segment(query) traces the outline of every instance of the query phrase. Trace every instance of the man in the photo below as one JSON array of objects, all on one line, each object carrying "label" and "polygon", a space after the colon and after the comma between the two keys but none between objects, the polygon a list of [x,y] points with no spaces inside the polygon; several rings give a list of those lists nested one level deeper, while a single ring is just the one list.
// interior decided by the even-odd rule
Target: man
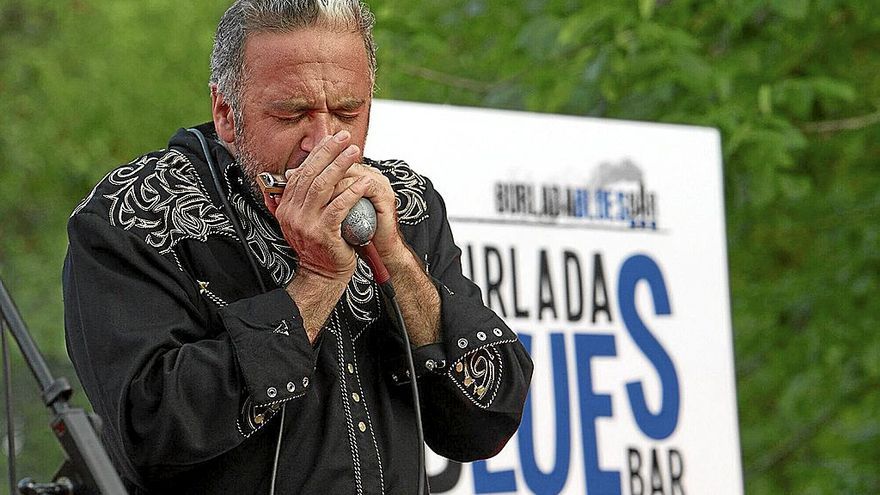
[{"label": "man", "polygon": [[[111,172],[73,213],[69,225],[69,249],[64,272],[66,329],[69,353],[94,408],[105,420],[104,438],[113,459],[133,493],[307,493],[410,494],[416,492],[417,450],[413,405],[403,358],[403,345],[369,269],[340,237],[340,223],[358,199],[366,196],[377,210],[378,226],[373,242],[391,275],[414,351],[426,442],[439,454],[462,461],[492,456],[502,448],[518,426],[531,375],[531,362],[514,333],[481,302],[478,288],[463,277],[442,201],[429,182],[400,161],[378,162],[363,158],[375,72],[371,13],[355,0],[237,0],[219,24],[212,59],[212,123],[197,128],[207,137],[204,148],[197,135],[180,129],[165,150],[149,153]],[[264,196],[254,184],[257,173],[286,174],[289,184],[280,197]]]}]

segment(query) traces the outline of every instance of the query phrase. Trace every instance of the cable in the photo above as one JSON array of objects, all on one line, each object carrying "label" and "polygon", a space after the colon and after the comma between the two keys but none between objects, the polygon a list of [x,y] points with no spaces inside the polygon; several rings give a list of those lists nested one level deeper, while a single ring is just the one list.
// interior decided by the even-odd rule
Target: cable
[{"label": "cable", "polygon": [[[222,188],[221,182],[213,160],[208,148],[207,140],[199,129],[190,128],[186,130],[196,136],[200,143],[217,192],[242,246],[251,268],[257,279],[263,293],[267,292],[263,278],[244,235],[243,230],[239,221],[237,214],[230,204]],[[287,404],[283,405],[273,465],[270,491],[270,495],[274,495],[275,489],[277,470],[284,428],[284,421]]]},{"label": "cable", "polygon": [[425,447],[419,394],[412,351],[406,327],[401,310],[396,299],[396,294],[390,280],[378,285],[387,298],[392,308],[398,326],[401,332],[404,343],[405,353],[411,388],[411,394],[413,399],[418,447],[419,456],[418,459],[418,489],[417,494],[422,495],[425,493],[426,477]]},{"label": "cable", "polygon": [[397,325],[401,332],[404,344],[414,409],[419,453],[418,468],[418,495],[423,495],[426,487],[426,473],[423,426],[422,424],[418,386],[409,338],[402,312],[396,299],[396,294],[391,281],[391,276],[371,240],[377,228],[377,221],[375,209],[371,202],[365,198],[361,198],[352,208],[347,215],[341,226],[341,232],[343,239],[353,247],[361,258],[370,266],[374,280],[388,300],[393,310]]},{"label": "cable", "polygon": [[275,491],[275,487],[278,463],[280,454],[280,450],[282,442],[282,436],[281,432],[283,431],[285,415],[286,411],[286,404],[283,404],[280,422],[280,428],[278,437],[276,445],[275,455],[272,474],[270,491],[269,495],[274,495]]},{"label": "cable", "polygon": [[246,238],[236,213],[231,206],[223,191],[217,170],[213,160],[209,152],[207,141],[203,134],[198,129],[190,128],[186,130],[196,136],[200,143],[213,179],[214,185],[236,233],[245,250],[246,256],[263,292],[267,292],[266,287],[251,251],[246,242]]},{"label": "cable", "polygon": [[11,368],[6,333],[6,322],[0,315],[0,340],[2,340],[4,387],[4,397],[6,402],[8,461],[8,467],[10,490],[10,494],[16,493],[17,487],[16,480],[15,453],[15,435],[12,405]]}]

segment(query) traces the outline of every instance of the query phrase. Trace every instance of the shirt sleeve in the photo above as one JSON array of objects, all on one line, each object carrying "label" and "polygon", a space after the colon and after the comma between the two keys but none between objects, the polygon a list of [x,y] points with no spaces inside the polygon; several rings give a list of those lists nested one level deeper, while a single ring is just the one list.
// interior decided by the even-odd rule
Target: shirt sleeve
[{"label": "shirt sleeve", "polygon": [[64,269],[65,326],[68,351],[92,405],[105,422],[103,434],[114,461],[130,480],[170,476],[188,466],[208,460],[237,446],[273,416],[283,402],[305,395],[316,358],[295,305],[282,288],[242,299],[218,311],[208,311],[197,284],[170,257],[161,254],[130,231],[109,225],[105,218],[91,212],[79,212],[69,220],[69,247]]},{"label": "shirt sleeve", "polygon": [[[442,199],[428,180],[425,195],[428,217],[422,234],[427,268],[440,296],[441,342],[414,349],[414,362],[419,383],[421,404],[426,442],[437,453],[451,459],[464,462],[491,457],[499,452],[518,428],[532,373],[532,361],[516,335],[495,313],[484,305],[479,288],[462,274],[460,249],[455,245]],[[392,380],[400,384],[407,382],[406,371],[401,367],[394,367]]]}]

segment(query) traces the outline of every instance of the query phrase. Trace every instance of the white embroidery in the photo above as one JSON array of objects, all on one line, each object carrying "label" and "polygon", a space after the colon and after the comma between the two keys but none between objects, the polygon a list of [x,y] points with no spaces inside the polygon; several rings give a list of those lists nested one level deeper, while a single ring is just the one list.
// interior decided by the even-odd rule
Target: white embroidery
[{"label": "white embroidery", "polygon": [[[195,239],[205,241],[212,235],[225,235],[237,239],[234,229],[224,211],[214,205],[192,163],[181,152],[172,149],[144,156],[108,174],[105,181],[117,189],[103,196],[110,201],[110,224],[128,230],[135,229],[141,231],[147,244],[155,248],[163,255],[170,255],[183,272],[182,267],[173,248],[183,239]],[[224,171],[224,179],[231,192],[229,200],[241,221],[247,243],[259,264],[267,269],[278,286],[286,286],[294,276],[297,262],[296,255],[278,230],[265,215],[247,201],[244,194],[235,190],[230,175],[236,164],[230,164]],[[415,225],[428,218],[425,195],[427,180],[414,172],[404,161],[393,160],[382,162],[369,162],[388,177],[396,194],[398,217],[400,224]],[[345,306],[356,320],[369,323],[376,320],[381,313],[378,291],[367,263],[359,259],[354,273],[344,295]],[[227,302],[206,289],[202,294],[219,306],[225,306]],[[80,211],[96,193],[94,189],[73,213]]]},{"label": "white embroidery", "polygon": [[[229,221],[211,201],[193,166],[183,154],[175,150],[170,150],[161,155],[150,154],[115,170],[107,177],[107,181],[119,189],[103,196],[111,201],[109,215],[110,224],[127,230],[136,229],[145,233],[145,242],[163,254],[170,252],[179,241],[194,238],[205,242],[210,235],[220,233],[231,234],[233,230]],[[150,172],[144,173],[146,167]]]},{"label": "white embroidery", "polygon": [[286,320],[282,320],[278,326],[273,330],[273,333],[277,334],[281,334],[287,336],[289,336],[289,327]]},{"label": "white embroidery", "polygon": [[376,298],[377,287],[373,282],[372,272],[367,263],[363,259],[358,258],[356,267],[354,272],[352,278],[346,288],[346,292],[344,297],[346,305],[352,316],[358,320],[366,322],[372,322],[378,317],[370,311],[370,302]]},{"label": "white embroidery", "polygon": [[494,401],[501,384],[503,372],[503,361],[499,351],[494,347],[498,345],[517,341],[514,339],[497,341],[472,351],[458,359],[449,369],[447,375],[472,403],[483,409],[488,409]]},{"label": "white embroidery", "polygon": [[[366,399],[363,399],[363,406],[366,413],[366,417],[377,458],[381,494],[384,494],[384,478],[381,457],[375,435],[373,426],[372,425]],[[362,398],[364,397],[363,388],[359,376],[356,359],[353,359],[354,365],[354,375],[357,381],[358,389]],[[356,345],[353,338],[352,342],[352,346]]]},{"label": "white embroidery", "polygon": [[243,195],[234,192],[231,197],[231,202],[241,221],[247,243],[259,263],[267,269],[278,286],[286,286],[293,278],[295,271],[294,267],[296,260],[294,253],[286,241],[269,223],[258,211],[249,204]]},{"label": "white embroidery", "polygon": [[331,314],[330,325],[331,333],[336,337],[337,345],[337,359],[340,381],[340,390],[342,397],[343,408],[345,416],[346,426],[349,437],[350,448],[354,469],[356,492],[359,495],[363,495],[363,488],[361,478],[361,469],[357,444],[356,434],[354,430],[354,423],[347,395],[346,372],[344,365],[344,347],[341,339],[342,333],[338,312],[335,307]]},{"label": "white embroidery", "polygon": [[407,225],[415,225],[428,218],[427,205],[424,198],[427,182],[424,177],[416,173],[403,160],[389,160],[378,162],[369,162],[388,178],[395,193],[397,202],[398,222]]},{"label": "white embroidery", "polygon": [[78,205],[73,211],[70,216],[71,218],[77,214],[90,202],[97,190],[99,186],[105,182],[106,180],[113,172],[111,171],[100,181],[97,184],[90,192]]}]

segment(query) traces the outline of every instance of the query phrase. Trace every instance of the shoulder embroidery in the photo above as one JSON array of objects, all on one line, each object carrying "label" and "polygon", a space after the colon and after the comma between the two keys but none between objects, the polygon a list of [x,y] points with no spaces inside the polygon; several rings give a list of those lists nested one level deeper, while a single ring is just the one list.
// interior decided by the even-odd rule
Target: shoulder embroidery
[{"label": "shoulder embroidery", "polygon": [[129,230],[136,230],[143,233],[147,244],[155,248],[163,255],[171,251],[176,244],[184,239],[197,239],[205,242],[211,234],[235,235],[230,222],[211,201],[193,166],[185,156],[176,150],[169,150],[161,154],[147,155],[127,165],[114,170],[106,179],[109,184],[116,187],[115,191],[103,195],[110,201],[109,216],[110,224]]},{"label": "shoulder embroidery", "polygon": [[424,197],[427,183],[424,177],[416,173],[403,160],[389,160],[371,163],[388,178],[396,194],[398,217],[399,223],[407,225],[416,225],[428,218],[427,205]]}]

